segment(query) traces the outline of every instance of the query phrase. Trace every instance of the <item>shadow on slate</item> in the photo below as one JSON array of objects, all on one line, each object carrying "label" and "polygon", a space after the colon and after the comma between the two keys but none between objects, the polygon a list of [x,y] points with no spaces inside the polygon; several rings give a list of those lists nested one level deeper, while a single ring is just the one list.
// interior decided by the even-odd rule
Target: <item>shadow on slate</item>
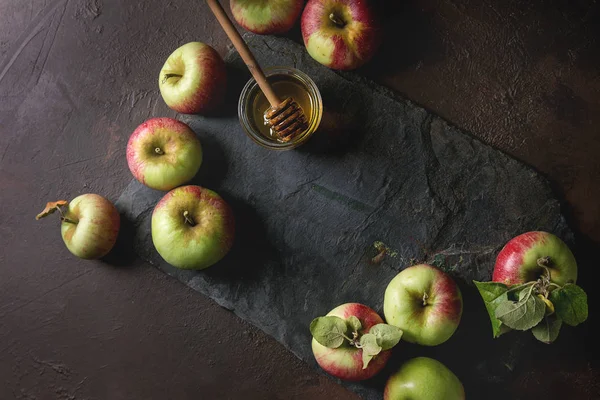
[{"label": "shadow on slate", "polygon": [[[482,143],[438,117],[387,90],[351,74],[338,74],[314,62],[302,47],[284,38],[245,36],[262,66],[293,65],[311,76],[322,92],[326,115],[321,129],[311,141],[295,151],[275,152],[260,148],[245,135],[235,115],[228,114],[217,117],[182,116],[202,140],[207,161],[193,182],[217,191],[233,206],[238,232],[233,250],[220,264],[201,272],[181,271],[166,264],[155,251],[150,236],[150,222],[153,205],[164,195],[132,181],[116,204],[135,227],[134,249],[142,258],[267,332],[303,360],[316,367],[310,346],[309,322],[344,302],[362,302],[382,312],[383,294],[388,282],[402,269],[416,262],[435,263],[459,281],[465,300],[463,320],[453,339],[438,347],[426,348],[401,342],[385,371],[369,382],[343,384],[368,400],[380,398],[385,380],[405,359],[423,354],[441,360],[461,378],[469,398],[507,398],[504,391],[532,339],[529,333],[510,333],[494,341],[484,305],[470,281],[490,279],[496,254],[511,237],[528,230],[548,230],[569,241],[572,237],[547,182],[529,167]],[[249,75],[235,51],[226,58],[230,72],[229,96],[237,97]],[[398,254],[376,265],[371,262],[375,241],[382,241]]]}]

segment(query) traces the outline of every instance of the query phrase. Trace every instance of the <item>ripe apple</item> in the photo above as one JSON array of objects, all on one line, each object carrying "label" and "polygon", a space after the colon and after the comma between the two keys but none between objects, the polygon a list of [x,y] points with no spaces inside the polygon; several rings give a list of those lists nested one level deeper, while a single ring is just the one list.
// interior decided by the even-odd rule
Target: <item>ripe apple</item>
[{"label": "ripe apple", "polygon": [[302,11],[304,0],[230,0],[232,14],[237,23],[247,30],[257,34],[281,34],[285,33],[291,29]]},{"label": "ripe apple", "polygon": [[349,70],[357,68],[367,62],[376,52],[381,42],[381,32],[380,23],[372,7],[373,2],[366,0],[309,0],[301,17],[301,29],[304,42],[308,52],[315,60],[330,68],[340,70]]},{"label": "ripe apple", "polygon": [[540,231],[532,231],[520,235],[510,240],[498,254],[491,280],[509,285],[520,284],[536,280],[545,273],[545,267],[550,273],[551,281],[561,286],[569,282],[575,283],[577,278],[577,264],[574,256],[566,244],[560,239],[551,233]]},{"label": "ripe apple", "polygon": [[199,42],[190,42],[178,48],[169,56],[160,72],[159,81],[160,92],[166,104],[175,111],[186,114],[200,114],[212,112],[222,103],[226,89],[226,72],[225,65],[220,55],[209,45]]},{"label": "ripe apple", "polygon": [[163,259],[175,267],[183,269],[204,269],[216,263],[226,255],[232,246],[234,237],[234,218],[230,207],[218,194],[210,190],[197,186],[189,185],[176,188],[167,193],[156,205],[152,215],[151,226],[152,239],[156,249]]},{"label": "ripe apple", "polygon": [[159,190],[170,190],[192,179],[196,174],[202,162],[202,148],[200,142],[194,133],[186,124],[171,118],[153,118],[140,125],[129,138],[126,152],[128,165],[135,178],[140,182],[151,188]]},{"label": "ripe apple", "polygon": [[[120,216],[114,205],[102,196],[95,194],[83,194],[68,202],[63,200],[48,203],[45,210],[36,216],[36,220],[58,211],[61,215],[61,233],[64,243],[72,254],[83,259],[97,259],[106,255],[113,247],[117,239],[120,226]],[[60,207],[66,207],[65,211]]]},{"label": "ripe apple", "polygon": [[463,385],[453,372],[437,360],[425,357],[418,357],[410,360],[404,363],[397,372],[390,377],[385,387],[384,396],[384,400],[407,400],[411,399],[428,400],[465,400],[465,394]]},{"label": "ripe apple", "polygon": [[[313,338],[312,341],[312,350],[316,360],[320,367],[328,373],[340,379],[352,381],[358,381],[368,379],[372,377],[381,371],[391,356],[391,350],[382,351],[370,361],[366,369],[363,369],[363,364],[362,349],[347,345],[336,348],[329,348],[322,345]],[[347,303],[339,306],[330,311],[326,316],[335,316],[345,320],[351,316],[357,317],[362,325],[361,333],[368,333],[372,327],[383,322],[380,316],[372,309],[365,305],[358,303]]]},{"label": "ripe apple", "polygon": [[402,329],[404,333],[403,339],[409,342],[430,346],[441,344],[450,338],[458,327],[462,314],[462,296],[460,290],[452,278],[440,270],[430,265],[420,264],[405,269],[390,281],[386,289],[384,297],[384,312],[387,322]]}]

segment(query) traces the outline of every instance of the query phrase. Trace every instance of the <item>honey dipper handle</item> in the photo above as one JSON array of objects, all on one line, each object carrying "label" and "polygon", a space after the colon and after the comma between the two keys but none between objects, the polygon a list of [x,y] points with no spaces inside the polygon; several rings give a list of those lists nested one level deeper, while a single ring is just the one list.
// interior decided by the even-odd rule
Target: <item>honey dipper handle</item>
[{"label": "honey dipper handle", "polygon": [[238,52],[261,89],[267,98],[272,107],[278,106],[281,102],[279,98],[274,92],[271,86],[268,82],[262,70],[256,61],[243,39],[235,28],[220,4],[217,0],[206,0],[209,6],[220,24]]}]

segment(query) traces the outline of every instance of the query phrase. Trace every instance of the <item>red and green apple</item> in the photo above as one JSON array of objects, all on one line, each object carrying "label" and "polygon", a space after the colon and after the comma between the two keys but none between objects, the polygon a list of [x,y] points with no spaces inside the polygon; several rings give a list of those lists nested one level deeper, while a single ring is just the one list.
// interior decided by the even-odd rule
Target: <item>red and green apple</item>
[{"label": "red and green apple", "polygon": [[465,400],[465,394],[463,385],[454,373],[439,361],[426,357],[416,357],[404,363],[397,372],[390,377],[385,387],[383,400]]},{"label": "red and green apple", "polygon": [[157,204],[154,209],[151,222],[151,233],[154,246],[164,260],[175,267],[182,269],[205,269],[216,263],[226,255],[232,246],[234,238],[234,219],[232,211],[228,204],[217,193],[199,186],[189,185],[176,188],[167,193]]},{"label": "red and green apple", "polygon": [[349,70],[357,68],[369,61],[376,52],[381,42],[382,33],[379,20],[373,8],[373,2],[368,0],[309,0],[301,17],[301,27],[303,39],[308,52],[315,60],[330,68],[338,70]]},{"label": "red and green apple", "polygon": [[562,286],[568,283],[575,283],[577,279],[577,265],[574,255],[566,244],[556,236],[550,233],[541,231],[532,231],[517,236],[509,241],[498,254],[493,272],[492,281],[509,285],[522,284],[527,282],[534,281],[546,274],[546,267],[550,275],[550,281]]},{"label": "red and green apple", "polygon": [[343,380],[358,381],[371,378],[382,370],[391,355],[390,349],[398,343],[402,334],[400,329],[385,324],[381,318],[374,310],[367,306],[359,303],[347,303],[339,306],[330,311],[325,317],[318,317],[313,320],[310,328],[313,336],[312,343],[312,351],[319,366],[329,374]]},{"label": "red and green apple", "polygon": [[386,320],[389,324],[399,327],[404,332],[403,339],[409,342],[430,346],[438,345],[446,341],[454,334],[461,320],[463,306],[461,292],[454,280],[444,272],[430,265],[420,264],[405,269],[390,281],[386,289],[384,297],[384,312]]},{"label": "red and green apple", "polygon": [[61,225],[61,234],[64,242],[70,252],[79,258],[88,259],[98,259],[106,255],[113,248],[118,236],[120,225],[120,216],[114,205],[108,200],[98,194],[83,194],[68,202],[64,200],[49,202],[44,210],[36,216],[36,220],[58,211],[60,215]]},{"label": "red and green apple", "polygon": [[140,125],[129,138],[126,152],[128,165],[135,178],[140,182],[153,189],[168,191],[187,182],[195,176],[202,164],[202,148],[200,142],[192,130],[184,123],[171,118],[153,118]]},{"label": "red and green apple", "polygon": [[290,30],[294,25],[302,10],[304,4],[304,0],[230,0],[232,14],[237,23],[247,30],[257,34],[283,34]]},{"label": "red and green apple", "polygon": [[190,42],[178,48],[168,57],[159,74],[159,89],[166,104],[175,111],[186,114],[203,114],[212,112],[222,104],[226,90],[226,67],[220,55],[209,45],[199,42]]}]

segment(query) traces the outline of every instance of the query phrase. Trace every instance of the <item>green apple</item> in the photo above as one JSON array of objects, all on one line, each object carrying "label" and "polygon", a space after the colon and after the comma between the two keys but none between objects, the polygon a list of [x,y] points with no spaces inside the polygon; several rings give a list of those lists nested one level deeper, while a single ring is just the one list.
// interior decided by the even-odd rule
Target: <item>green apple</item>
[{"label": "green apple", "polygon": [[427,357],[418,357],[410,360],[404,363],[397,372],[390,377],[385,387],[384,396],[384,400],[465,400],[465,394],[463,385],[453,372],[444,365],[438,361]]},{"label": "green apple", "polygon": [[301,12],[304,5],[304,0],[230,0],[230,5],[233,16],[237,23],[247,30],[257,34],[282,34],[290,30],[294,25]]},{"label": "green apple", "polygon": [[37,215],[35,219],[40,219],[58,211],[61,216],[61,234],[64,242],[70,252],[79,258],[88,259],[97,259],[106,255],[113,247],[117,239],[120,227],[120,216],[114,205],[108,200],[98,194],[83,194],[69,202],[62,200],[55,202],[49,202],[41,213]]},{"label": "green apple", "polygon": [[159,81],[159,89],[166,104],[175,111],[186,114],[199,114],[210,113],[220,106],[224,98],[226,87],[226,70],[224,62],[218,53],[209,45],[199,42],[190,42],[178,48],[169,56],[160,72]]},{"label": "green apple", "polygon": [[403,339],[409,342],[430,346],[438,345],[448,340],[453,334],[459,325],[462,314],[462,296],[460,290],[452,278],[440,270],[430,265],[420,264],[405,269],[391,280],[386,289],[384,299],[384,312],[387,323],[398,327],[404,331]]},{"label": "green apple", "polygon": [[202,148],[200,142],[194,133],[186,124],[171,118],[153,118],[140,125],[129,138],[126,152],[128,165],[135,178],[142,183],[151,188],[159,190],[170,190],[192,179],[200,168],[202,161]]},{"label": "green apple", "polygon": [[151,232],[154,246],[164,260],[175,267],[183,269],[204,269],[216,263],[226,255],[232,246],[234,237],[234,218],[230,207],[218,194],[212,191],[198,186],[189,185],[176,188],[167,193],[156,205],[152,215]]}]

